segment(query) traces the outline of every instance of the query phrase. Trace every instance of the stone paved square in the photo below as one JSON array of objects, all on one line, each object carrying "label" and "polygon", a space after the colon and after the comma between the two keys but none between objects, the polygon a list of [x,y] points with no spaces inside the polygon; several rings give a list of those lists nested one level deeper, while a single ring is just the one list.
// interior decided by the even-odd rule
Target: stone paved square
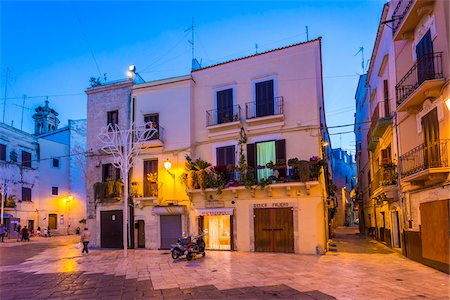
[{"label": "stone paved square", "polygon": [[173,261],[168,251],[130,250],[128,258],[124,258],[121,250],[91,249],[88,255],[83,255],[74,246],[77,237],[73,236],[48,239],[34,239],[28,243],[9,241],[0,245],[0,299],[9,299],[325,299],[449,299],[449,279],[448,275],[407,259],[381,244],[367,239],[357,234],[351,229],[340,229],[335,240],[337,251],[321,256],[266,253],[253,253],[222,251],[208,251],[206,257],[191,261],[181,260]]}]

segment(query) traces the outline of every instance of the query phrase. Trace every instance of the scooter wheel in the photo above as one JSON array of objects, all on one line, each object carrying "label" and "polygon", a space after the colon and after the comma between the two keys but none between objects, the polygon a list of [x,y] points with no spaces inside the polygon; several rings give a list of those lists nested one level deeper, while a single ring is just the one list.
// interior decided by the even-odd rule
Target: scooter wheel
[{"label": "scooter wheel", "polygon": [[172,250],[171,256],[172,254],[172,258],[175,260],[178,259],[180,255],[179,255],[178,251],[174,250],[173,252]]},{"label": "scooter wheel", "polygon": [[190,261],[194,258],[193,257],[191,254],[187,254],[186,257],[187,260]]}]

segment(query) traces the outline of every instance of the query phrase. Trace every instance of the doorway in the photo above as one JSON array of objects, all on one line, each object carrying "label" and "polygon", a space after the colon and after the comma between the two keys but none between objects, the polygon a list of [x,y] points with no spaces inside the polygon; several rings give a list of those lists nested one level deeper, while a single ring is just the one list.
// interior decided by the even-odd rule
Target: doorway
[{"label": "doorway", "polygon": [[101,211],[100,229],[101,239],[101,248],[123,248],[123,217],[122,210],[114,210],[112,211]]},{"label": "doorway", "polygon": [[28,228],[30,231],[34,231],[34,220],[28,220]]},{"label": "doorway", "polygon": [[206,231],[204,241],[205,239],[206,249],[211,250],[232,250],[232,215],[213,215],[209,216],[205,215],[206,216],[200,216],[201,229]]},{"label": "doorway", "polygon": [[160,249],[170,249],[172,244],[173,244],[181,237],[182,233],[182,228],[181,215],[160,215],[160,225],[161,241],[161,245]]},{"label": "doorway", "polygon": [[255,251],[258,252],[277,252],[294,253],[294,241],[293,218],[293,208],[258,208],[254,210],[254,217]]},{"label": "doorway", "polygon": [[144,220],[138,220],[137,223],[137,237],[138,235],[137,242],[137,247],[140,248],[145,248],[145,224]]},{"label": "doorway", "polygon": [[49,214],[48,221],[48,228],[52,230],[56,230],[57,228],[57,214]]},{"label": "doorway", "polygon": [[399,248],[401,247],[400,240],[401,240],[400,237],[399,218],[398,211],[394,211],[391,213],[392,223],[392,247],[395,248]]}]

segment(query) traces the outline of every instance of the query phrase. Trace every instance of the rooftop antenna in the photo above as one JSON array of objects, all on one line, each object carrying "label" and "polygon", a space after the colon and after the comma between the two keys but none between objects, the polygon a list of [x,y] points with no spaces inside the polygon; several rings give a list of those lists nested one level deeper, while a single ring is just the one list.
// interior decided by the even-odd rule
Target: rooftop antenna
[{"label": "rooftop antenna", "polygon": [[10,71],[9,67],[6,68],[5,85],[4,99],[3,108],[3,117],[2,122],[5,123],[5,118],[6,106],[7,94],[7,90],[9,75],[9,71]]},{"label": "rooftop antenna", "polygon": [[364,47],[360,47],[359,50],[354,56],[358,55],[360,52],[362,57],[361,62],[361,64],[363,75],[365,71],[364,64]]},{"label": "rooftop antenna", "polygon": [[259,44],[255,43],[255,54],[258,54],[258,45]]},{"label": "rooftop antenna", "polygon": [[309,40],[309,35],[308,26],[304,26],[306,27],[306,36],[308,42]]},{"label": "rooftop antenna", "polygon": [[23,98],[23,100],[21,108],[22,108],[21,121],[20,131],[21,130],[23,130],[23,114],[24,116],[25,102],[27,97],[24,93]]},{"label": "rooftop antenna", "polygon": [[192,31],[191,32],[191,40],[188,40],[188,41],[191,45],[191,51],[192,61],[193,63],[195,58],[194,53],[194,17],[192,17],[192,22],[191,27],[185,30],[184,32]]}]

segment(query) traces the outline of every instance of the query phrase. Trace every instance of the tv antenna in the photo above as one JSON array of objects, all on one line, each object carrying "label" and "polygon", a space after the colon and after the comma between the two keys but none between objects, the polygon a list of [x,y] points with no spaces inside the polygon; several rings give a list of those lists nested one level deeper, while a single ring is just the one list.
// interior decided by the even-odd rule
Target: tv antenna
[{"label": "tv antenna", "polygon": [[255,43],[255,54],[258,54],[258,45],[259,44]]},{"label": "tv antenna", "polygon": [[365,69],[364,66],[364,47],[360,47],[359,50],[354,56],[359,55],[357,54],[361,53],[361,61],[362,73],[364,74]]},{"label": "tv antenna", "polygon": [[7,92],[8,82],[10,69],[9,67],[6,68],[5,83],[4,101],[3,104],[3,115],[2,122],[5,123],[5,114],[6,110]]},{"label": "tv antenna", "polygon": [[191,50],[192,60],[194,60],[194,17],[192,17],[192,22],[191,27],[185,30],[184,32],[192,31],[191,32],[191,40],[188,40],[189,44],[191,44]]}]

